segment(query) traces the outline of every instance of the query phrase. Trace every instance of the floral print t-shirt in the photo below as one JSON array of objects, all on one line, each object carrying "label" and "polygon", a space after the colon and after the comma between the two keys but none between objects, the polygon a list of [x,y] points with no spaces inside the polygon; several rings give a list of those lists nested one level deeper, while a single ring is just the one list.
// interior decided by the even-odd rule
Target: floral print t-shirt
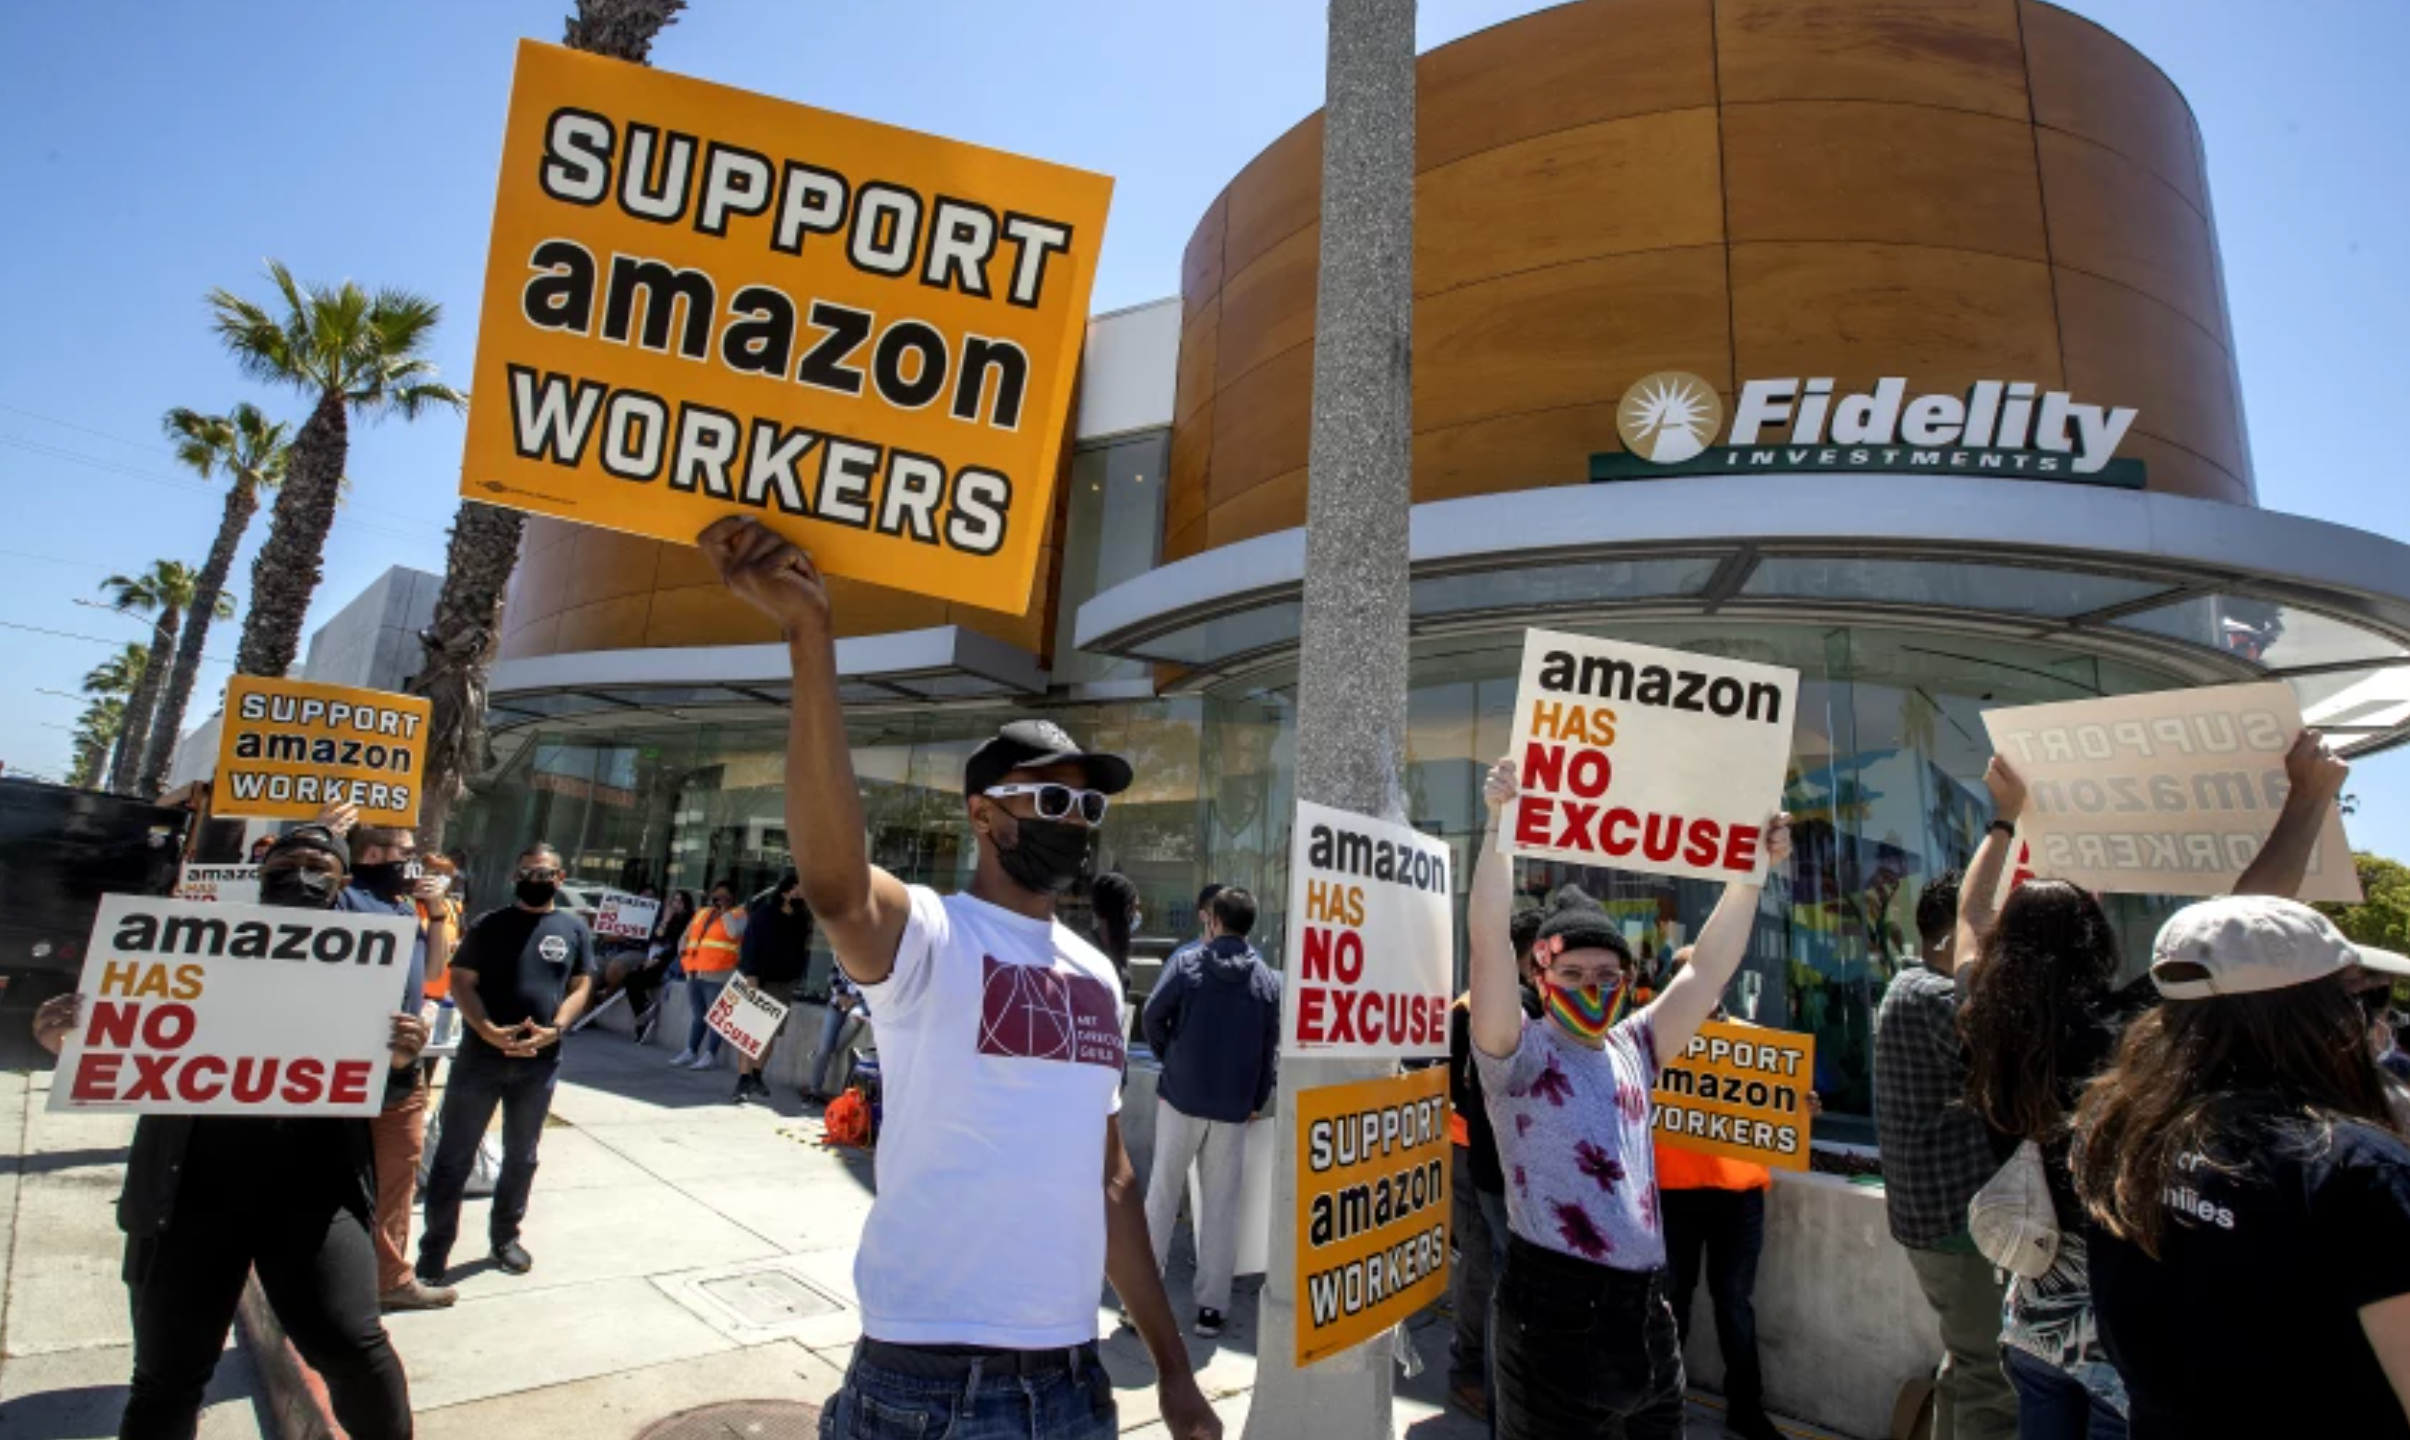
[{"label": "floral print t-shirt", "polygon": [[1580,1045],[1547,1020],[1525,1017],[1517,1049],[1510,1058],[1498,1059],[1473,1046],[1507,1183],[1505,1197],[1512,1231],[1526,1241],[1590,1262],[1623,1270],[1648,1271],[1665,1265],[1651,1131],[1651,1096],[1657,1071],[1651,1022],[1643,1009],[1612,1027],[1601,1050]]}]

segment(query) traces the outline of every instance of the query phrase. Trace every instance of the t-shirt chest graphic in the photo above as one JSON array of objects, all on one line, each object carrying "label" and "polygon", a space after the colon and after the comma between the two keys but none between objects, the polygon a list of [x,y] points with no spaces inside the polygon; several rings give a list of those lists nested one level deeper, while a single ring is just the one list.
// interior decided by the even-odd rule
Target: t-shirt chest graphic
[{"label": "t-shirt chest graphic", "polygon": [[1126,1060],[1118,1006],[1110,988],[1096,978],[1064,967],[1016,964],[983,954],[981,1015],[976,1044],[979,1054],[996,1057],[1101,1066],[1119,1071]]}]

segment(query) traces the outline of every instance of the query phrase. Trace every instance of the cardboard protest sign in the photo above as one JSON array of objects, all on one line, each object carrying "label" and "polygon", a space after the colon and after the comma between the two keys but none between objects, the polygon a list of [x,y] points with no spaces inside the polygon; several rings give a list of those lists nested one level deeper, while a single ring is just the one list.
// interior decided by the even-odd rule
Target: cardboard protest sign
[{"label": "cardboard protest sign", "polygon": [[1663,1066],[1653,1096],[1656,1136],[1670,1146],[1725,1158],[1802,1171],[1809,1169],[1809,1096],[1814,1086],[1814,1036],[1725,1021],[1708,1021],[1678,1059]]},{"label": "cardboard protest sign", "polygon": [[204,864],[187,862],[181,868],[179,880],[173,891],[174,898],[202,901],[254,904],[258,901],[259,867],[251,864]]},{"label": "cardboard protest sign", "polygon": [[1700,654],[1530,629],[1517,696],[1513,748],[1521,791],[1500,824],[1500,849],[1509,854],[1701,879],[1756,882],[1764,876],[1763,827],[1780,806],[1796,706],[1796,671]]},{"label": "cardboard protest sign", "polygon": [[[2033,871],[2098,892],[2198,896],[2227,895],[2270,834],[2289,790],[2282,760],[2303,726],[2295,696],[2279,681],[1990,710],[1983,716],[1994,750],[2011,763],[2029,787],[2018,835],[2031,846]],[[2355,902],[2362,897],[2340,816],[2329,807],[2299,900]]]},{"label": "cardboard protest sign", "polygon": [[790,1007],[762,993],[749,979],[739,976],[726,983],[706,1016],[706,1025],[748,1058],[758,1060],[768,1050]]},{"label": "cardboard protest sign", "polygon": [[1446,1292],[1450,1209],[1447,1068],[1430,1067],[1387,1079],[1297,1091],[1296,1365],[1307,1366],[1382,1334]]},{"label": "cardboard protest sign", "polygon": [[360,825],[413,826],[419,810],[430,704],[426,698],[279,678],[238,675],[229,680],[211,808],[214,815],[309,820],[331,803],[356,805]]},{"label": "cardboard protest sign", "polygon": [[1015,613],[1027,607],[1049,516],[1112,183],[1105,177],[525,40],[518,49],[488,261],[461,483],[467,498],[686,544],[718,517],[748,514],[809,548],[823,571]]},{"label": "cardboard protest sign", "polygon": [[650,937],[660,911],[660,901],[627,894],[613,894],[603,899],[597,909],[592,928],[596,935],[608,938],[644,940]]},{"label": "cardboard protest sign", "polygon": [[111,894],[102,899],[79,983],[86,1007],[60,1058],[49,1109],[161,1115],[373,1116],[383,1104],[392,1020],[404,997],[415,926],[409,918]]},{"label": "cardboard protest sign", "polygon": [[1289,974],[1284,988],[1282,1054],[1374,1058],[1445,1054],[1453,968],[1451,850],[1444,842],[1407,827],[1300,800],[1297,805],[1289,872]]}]

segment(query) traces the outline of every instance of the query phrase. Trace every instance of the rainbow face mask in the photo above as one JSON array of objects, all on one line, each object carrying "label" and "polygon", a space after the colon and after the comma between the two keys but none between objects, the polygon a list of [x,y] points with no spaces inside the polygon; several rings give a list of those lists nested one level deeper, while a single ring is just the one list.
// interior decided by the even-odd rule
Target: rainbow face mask
[{"label": "rainbow face mask", "polygon": [[1598,1044],[1623,1016],[1626,988],[1620,983],[1572,988],[1559,986],[1543,971],[1537,978],[1544,1012],[1576,1038],[1591,1044]]}]

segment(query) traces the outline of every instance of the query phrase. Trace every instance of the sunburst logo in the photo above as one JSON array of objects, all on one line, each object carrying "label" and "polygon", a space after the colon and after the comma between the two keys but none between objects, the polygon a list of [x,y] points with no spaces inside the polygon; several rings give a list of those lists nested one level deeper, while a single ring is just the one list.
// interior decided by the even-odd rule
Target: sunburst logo
[{"label": "sunburst logo", "polygon": [[1686,372],[1667,371],[1644,376],[1627,390],[1616,415],[1618,431],[1628,452],[1656,464],[1677,464],[1703,454],[1721,428],[1724,417],[1720,396],[1702,378]]}]

